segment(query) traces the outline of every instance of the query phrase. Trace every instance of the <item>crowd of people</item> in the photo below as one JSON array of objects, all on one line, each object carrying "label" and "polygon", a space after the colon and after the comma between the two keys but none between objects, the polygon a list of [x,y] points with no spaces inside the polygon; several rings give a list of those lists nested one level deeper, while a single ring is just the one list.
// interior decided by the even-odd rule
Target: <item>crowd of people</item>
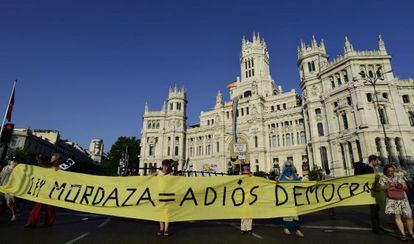
[{"label": "crowd of people", "polygon": [[[358,162],[354,164],[354,175],[369,174],[377,174],[379,177],[376,183],[377,189],[385,192],[385,214],[393,216],[396,225],[401,237],[401,240],[414,239],[412,211],[414,204],[414,193],[413,186],[407,173],[400,170],[396,164],[390,163],[385,165],[381,165],[377,156],[371,155],[368,159],[368,164]],[[48,227],[52,226],[55,220],[55,207],[36,202],[25,225],[26,228],[35,228],[41,213],[42,208],[46,207],[46,218],[43,226]],[[306,179],[306,177],[299,177],[296,169],[292,161],[286,161],[281,168],[277,167],[272,177],[276,184],[287,181],[296,182]],[[297,236],[303,238],[304,234],[301,230],[299,216],[291,216],[282,218],[284,234],[289,235],[293,233]],[[178,166],[176,161],[170,159],[162,161],[162,167],[151,175],[156,176],[179,175]],[[19,212],[16,206],[13,195],[0,193],[0,207],[7,205],[12,215],[11,222],[17,219]],[[19,162],[18,158],[12,156],[8,158],[8,164],[1,170],[0,177],[0,185],[8,184],[7,183],[13,170]],[[384,230],[380,225],[379,212],[380,208],[378,203],[369,206],[370,210],[372,228],[373,232],[378,233]],[[38,165],[53,170],[59,170],[60,160],[60,154],[53,154],[49,162],[47,162],[41,157],[36,158]],[[252,234],[253,219],[249,218],[242,218],[240,229],[242,234]],[[159,227],[158,236],[169,236],[169,222],[159,222]],[[252,175],[250,164],[241,164],[239,170],[239,175]],[[325,169],[324,175],[319,176],[320,180],[324,180],[333,178],[329,169]],[[335,214],[334,209],[331,209],[331,215]]]}]

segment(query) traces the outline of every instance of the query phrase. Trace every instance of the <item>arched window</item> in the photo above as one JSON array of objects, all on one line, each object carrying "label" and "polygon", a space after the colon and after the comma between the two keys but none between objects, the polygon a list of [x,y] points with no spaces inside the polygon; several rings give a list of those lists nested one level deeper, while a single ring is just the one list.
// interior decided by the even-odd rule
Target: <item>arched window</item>
[{"label": "arched window", "polygon": [[411,111],[408,113],[410,125],[413,126],[414,126],[414,112],[412,111]]},{"label": "arched window", "polygon": [[348,129],[348,125],[347,114],[346,113],[342,113],[342,117],[344,129]]},{"label": "arched window", "polygon": [[378,78],[382,78],[381,67],[379,67],[376,72],[376,74]]},{"label": "arched window", "polygon": [[274,134],[271,138],[271,143],[272,147],[277,147],[277,144],[276,137]]},{"label": "arched window", "polygon": [[349,81],[349,77],[348,79],[347,71],[343,71],[343,74],[344,80],[347,84]]},{"label": "arched window", "polygon": [[338,74],[336,75],[338,86],[341,86],[342,84],[341,76]]},{"label": "arched window", "polygon": [[320,149],[320,153],[322,164],[323,169],[329,169],[328,157],[326,147],[321,147]]},{"label": "arched window", "polygon": [[388,120],[385,109],[383,108],[379,108],[378,111],[381,124],[388,124]]},{"label": "arched window", "polygon": [[335,81],[333,77],[332,76],[328,79],[330,79],[332,89],[333,88],[335,88]]},{"label": "arched window", "polygon": [[324,132],[323,125],[320,121],[317,125],[318,133],[319,136],[324,136]]},{"label": "arched window", "polygon": [[252,96],[252,92],[249,90],[247,91],[245,91],[243,95],[245,98]]},{"label": "arched window", "polygon": [[292,145],[291,136],[290,134],[286,134],[286,146],[291,146]]},{"label": "arched window", "polygon": [[374,76],[372,70],[368,70],[370,71],[368,73],[370,78],[373,78]]},{"label": "arched window", "polygon": [[306,144],[306,138],[305,133],[306,132],[302,131],[300,133],[300,140],[301,144]]}]

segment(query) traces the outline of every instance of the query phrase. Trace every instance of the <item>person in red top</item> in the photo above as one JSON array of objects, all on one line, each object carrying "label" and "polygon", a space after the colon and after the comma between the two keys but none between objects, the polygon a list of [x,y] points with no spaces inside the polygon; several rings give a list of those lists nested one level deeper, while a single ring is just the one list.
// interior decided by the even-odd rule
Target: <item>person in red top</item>
[{"label": "person in red top", "polygon": [[[49,227],[53,225],[55,218],[55,207],[53,206],[48,205],[40,203],[35,203],[35,205],[30,214],[25,226],[23,227],[28,228],[35,228],[38,220],[40,216],[43,204],[46,208],[46,217],[45,222],[43,226],[45,227]],[[50,163],[46,163],[42,161],[42,157],[40,154],[37,158],[37,161],[39,166],[47,168],[51,168],[55,170],[59,170],[60,160],[60,155],[56,153],[54,153],[51,157]]]}]

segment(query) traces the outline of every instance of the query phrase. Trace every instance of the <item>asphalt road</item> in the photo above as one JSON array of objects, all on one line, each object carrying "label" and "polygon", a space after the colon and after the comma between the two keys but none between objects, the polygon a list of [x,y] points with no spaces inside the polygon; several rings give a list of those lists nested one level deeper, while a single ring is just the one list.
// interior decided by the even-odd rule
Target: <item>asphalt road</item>
[{"label": "asphalt road", "polygon": [[[10,222],[10,215],[8,211],[0,215],[0,243],[40,243],[44,244],[61,243],[69,244],[74,243],[159,243],[271,243],[333,243],[337,244],[344,243],[376,243],[394,243],[399,242],[395,235],[391,233],[373,234],[370,228],[369,206],[336,208],[336,214],[333,218],[328,210],[306,215],[301,217],[302,228],[306,238],[302,239],[294,235],[286,236],[280,226],[280,219],[269,219],[253,220],[253,235],[241,235],[239,230],[240,220],[232,220],[197,221],[172,223],[171,228],[172,235],[168,237],[159,237],[155,234],[158,229],[158,223],[146,221],[88,214],[62,209],[58,209],[56,221],[53,227],[29,229],[23,228],[30,209],[30,204],[24,208],[17,221]],[[382,216],[383,227],[391,231],[392,227],[390,218]]]}]

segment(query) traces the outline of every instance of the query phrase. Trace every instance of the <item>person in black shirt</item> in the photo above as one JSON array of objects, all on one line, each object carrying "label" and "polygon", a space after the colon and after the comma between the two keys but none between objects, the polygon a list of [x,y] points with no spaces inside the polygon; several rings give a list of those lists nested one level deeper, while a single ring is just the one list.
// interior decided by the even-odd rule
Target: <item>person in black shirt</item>
[{"label": "person in black shirt", "polygon": [[[370,155],[368,159],[369,163],[367,164],[361,163],[363,162],[358,162],[354,163],[354,175],[358,175],[367,174],[377,173],[381,170],[379,166],[379,162],[378,157],[374,155]],[[377,234],[380,230],[379,217],[379,205],[377,204],[373,204],[371,205],[370,206],[370,211],[371,219],[372,231]]]}]

